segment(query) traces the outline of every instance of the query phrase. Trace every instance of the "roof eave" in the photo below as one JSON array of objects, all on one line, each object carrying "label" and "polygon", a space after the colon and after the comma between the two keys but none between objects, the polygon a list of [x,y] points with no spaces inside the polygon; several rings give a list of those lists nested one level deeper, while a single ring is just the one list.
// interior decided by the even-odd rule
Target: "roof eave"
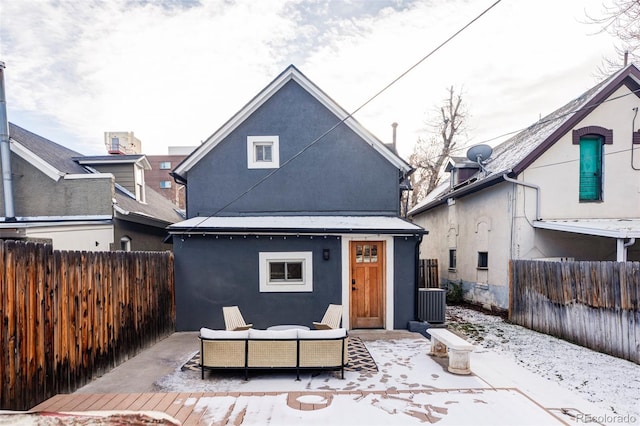
[{"label": "roof eave", "polygon": [[306,90],[348,126],[352,130],[373,147],[376,151],[402,171],[407,172],[412,168],[408,163],[388,149],[384,144],[360,124],[356,120],[294,66],[290,65],[258,94],[253,98],[237,113],[200,145],[192,154],[187,157],[174,169],[175,173],[181,176],[187,175],[189,170],[262,105],[287,83],[293,80]]},{"label": "roof eave", "polygon": [[171,235],[203,235],[238,234],[245,235],[249,234],[254,235],[324,235],[331,234],[335,235],[344,234],[368,234],[391,235],[407,236],[408,235],[423,235],[428,234],[428,230],[422,229],[401,230],[395,229],[358,229],[336,228],[290,228],[286,229],[280,228],[266,228],[234,227],[218,228],[214,227],[200,228],[187,227],[183,228],[177,228],[169,226],[168,230]]},{"label": "roof eave", "polygon": [[485,189],[504,181],[504,174],[510,175],[512,171],[504,171],[506,172],[495,173],[488,177],[458,189],[445,193],[437,199],[421,207],[413,212],[409,212],[409,216],[414,217],[447,202],[450,199],[458,199]]},{"label": "roof eave", "polygon": [[513,176],[517,176],[528,167],[565,134],[571,130],[579,122],[592,112],[593,108],[601,103],[606,99],[621,86],[625,85],[640,98],[640,70],[631,64],[621,73],[592,97],[582,108],[570,117],[528,155],[512,168]]}]

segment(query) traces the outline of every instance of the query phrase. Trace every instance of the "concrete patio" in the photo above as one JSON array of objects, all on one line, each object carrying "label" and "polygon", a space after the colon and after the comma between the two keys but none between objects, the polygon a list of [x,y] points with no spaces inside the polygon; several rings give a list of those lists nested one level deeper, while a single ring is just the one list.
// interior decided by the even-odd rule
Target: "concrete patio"
[{"label": "concrete patio", "polygon": [[197,333],[176,333],[70,395],[59,395],[35,407],[32,411],[81,412],[161,412],[184,424],[262,424],[283,425],[303,422],[307,424],[420,424],[437,422],[443,425],[488,424],[553,424],[574,423],[588,415],[597,415],[599,408],[550,382],[539,378],[495,353],[480,348],[471,355],[471,376],[454,375],[446,371],[446,360],[432,358],[428,355],[430,344],[422,335],[405,331],[352,331],[349,335],[361,337],[378,366],[378,373],[346,372],[344,381],[334,372],[305,373],[298,382],[290,372],[256,372],[245,382],[241,373],[206,373],[204,381],[196,371],[181,371],[181,367],[198,349]]}]

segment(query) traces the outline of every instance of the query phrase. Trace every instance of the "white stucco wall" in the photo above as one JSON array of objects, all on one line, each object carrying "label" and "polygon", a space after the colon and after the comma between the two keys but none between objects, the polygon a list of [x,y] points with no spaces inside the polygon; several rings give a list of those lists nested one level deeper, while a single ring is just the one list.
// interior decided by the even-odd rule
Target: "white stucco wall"
[{"label": "white stucco wall", "polygon": [[[454,204],[445,204],[429,211],[429,215],[421,215],[413,219],[415,223],[429,230],[429,234],[425,236],[421,245],[420,258],[438,258],[440,281],[462,282],[467,298],[487,307],[507,308],[508,298],[508,261],[511,251],[510,225],[514,219],[512,184],[502,183],[480,193],[473,194],[456,200]],[[488,268],[482,269],[477,266],[479,251],[486,251],[488,255]],[[455,270],[449,268],[449,249],[456,248],[457,262]]]},{"label": "white stucco wall", "polygon": [[113,242],[113,225],[107,224],[97,224],[93,225],[69,226],[44,227],[40,228],[35,227],[27,229],[26,234],[29,238],[50,239],[55,250],[92,251],[109,251],[110,246]]},{"label": "white stucco wall", "polygon": [[[533,259],[563,257],[572,257],[576,260],[616,260],[616,239],[591,236],[533,228],[533,221],[537,219],[537,190],[525,186],[504,182],[455,200],[455,204],[444,204],[412,218],[415,223],[429,230],[429,234],[422,241],[420,258],[437,258],[441,281],[462,281],[466,299],[488,307],[508,308],[508,265],[510,259]],[[640,99],[624,85],[571,129],[517,177],[518,181],[540,186],[539,218],[548,220],[571,219],[611,219],[640,217],[640,172],[631,168],[631,153],[634,149],[634,166],[640,169],[640,145],[632,146],[632,122],[635,112],[633,108],[640,108]],[[603,146],[603,200],[599,202],[579,202],[579,169],[580,147],[573,144],[572,130],[588,126],[597,126],[613,130],[613,144]],[[487,251],[489,255],[489,266],[486,271],[477,268],[477,251]],[[449,248],[457,249],[457,267],[455,271],[448,270]],[[640,113],[635,122],[635,129],[640,128]],[[632,247],[629,253],[637,255],[637,247]]]},{"label": "white stucco wall", "polygon": [[[634,95],[627,96],[631,91],[624,85],[609,97],[610,101],[604,103],[596,108],[584,119],[573,128],[578,129],[589,126],[598,126],[613,130],[613,144],[603,146],[603,202],[580,202],[578,198],[579,188],[579,161],[580,147],[572,143],[572,131],[566,134],[519,175],[518,179],[541,186],[541,217],[548,220],[557,219],[602,218],[640,218],[640,172],[631,168],[632,122],[635,113],[632,108],[636,107],[640,108],[640,99]],[[634,147],[634,160],[636,168],[640,168],[640,144]],[[640,115],[635,121],[636,131],[640,126]]]}]

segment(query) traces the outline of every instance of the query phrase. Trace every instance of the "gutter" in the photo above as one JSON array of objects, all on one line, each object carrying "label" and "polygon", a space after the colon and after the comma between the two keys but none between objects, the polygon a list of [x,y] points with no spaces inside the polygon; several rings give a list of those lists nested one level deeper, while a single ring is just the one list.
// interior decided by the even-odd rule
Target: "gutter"
[{"label": "gutter", "polygon": [[346,234],[372,234],[402,236],[420,236],[428,234],[428,230],[407,230],[405,233],[400,230],[378,229],[349,229],[327,228],[294,228],[290,229],[274,228],[195,228],[191,227],[187,228],[172,228],[171,225],[167,228],[170,234],[179,235],[179,234],[208,235],[224,234],[257,235],[301,235]]},{"label": "gutter", "polygon": [[412,212],[409,216],[414,216],[424,212],[447,202],[448,199],[453,198],[461,198],[465,196],[476,192],[504,181],[503,177],[505,173],[509,173],[510,171],[507,172],[494,174],[487,178],[477,181],[473,183],[452,191],[444,193],[441,197],[431,202]]}]

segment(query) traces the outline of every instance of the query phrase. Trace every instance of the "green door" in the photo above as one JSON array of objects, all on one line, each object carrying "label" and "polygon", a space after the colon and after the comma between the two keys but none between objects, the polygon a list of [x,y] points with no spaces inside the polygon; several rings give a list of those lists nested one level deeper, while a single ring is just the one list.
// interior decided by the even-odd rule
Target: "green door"
[{"label": "green door", "polygon": [[600,138],[594,137],[585,137],[580,139],[580,176],[579,199],[583,201],[601,200],[602,174],[602,142]]}]

